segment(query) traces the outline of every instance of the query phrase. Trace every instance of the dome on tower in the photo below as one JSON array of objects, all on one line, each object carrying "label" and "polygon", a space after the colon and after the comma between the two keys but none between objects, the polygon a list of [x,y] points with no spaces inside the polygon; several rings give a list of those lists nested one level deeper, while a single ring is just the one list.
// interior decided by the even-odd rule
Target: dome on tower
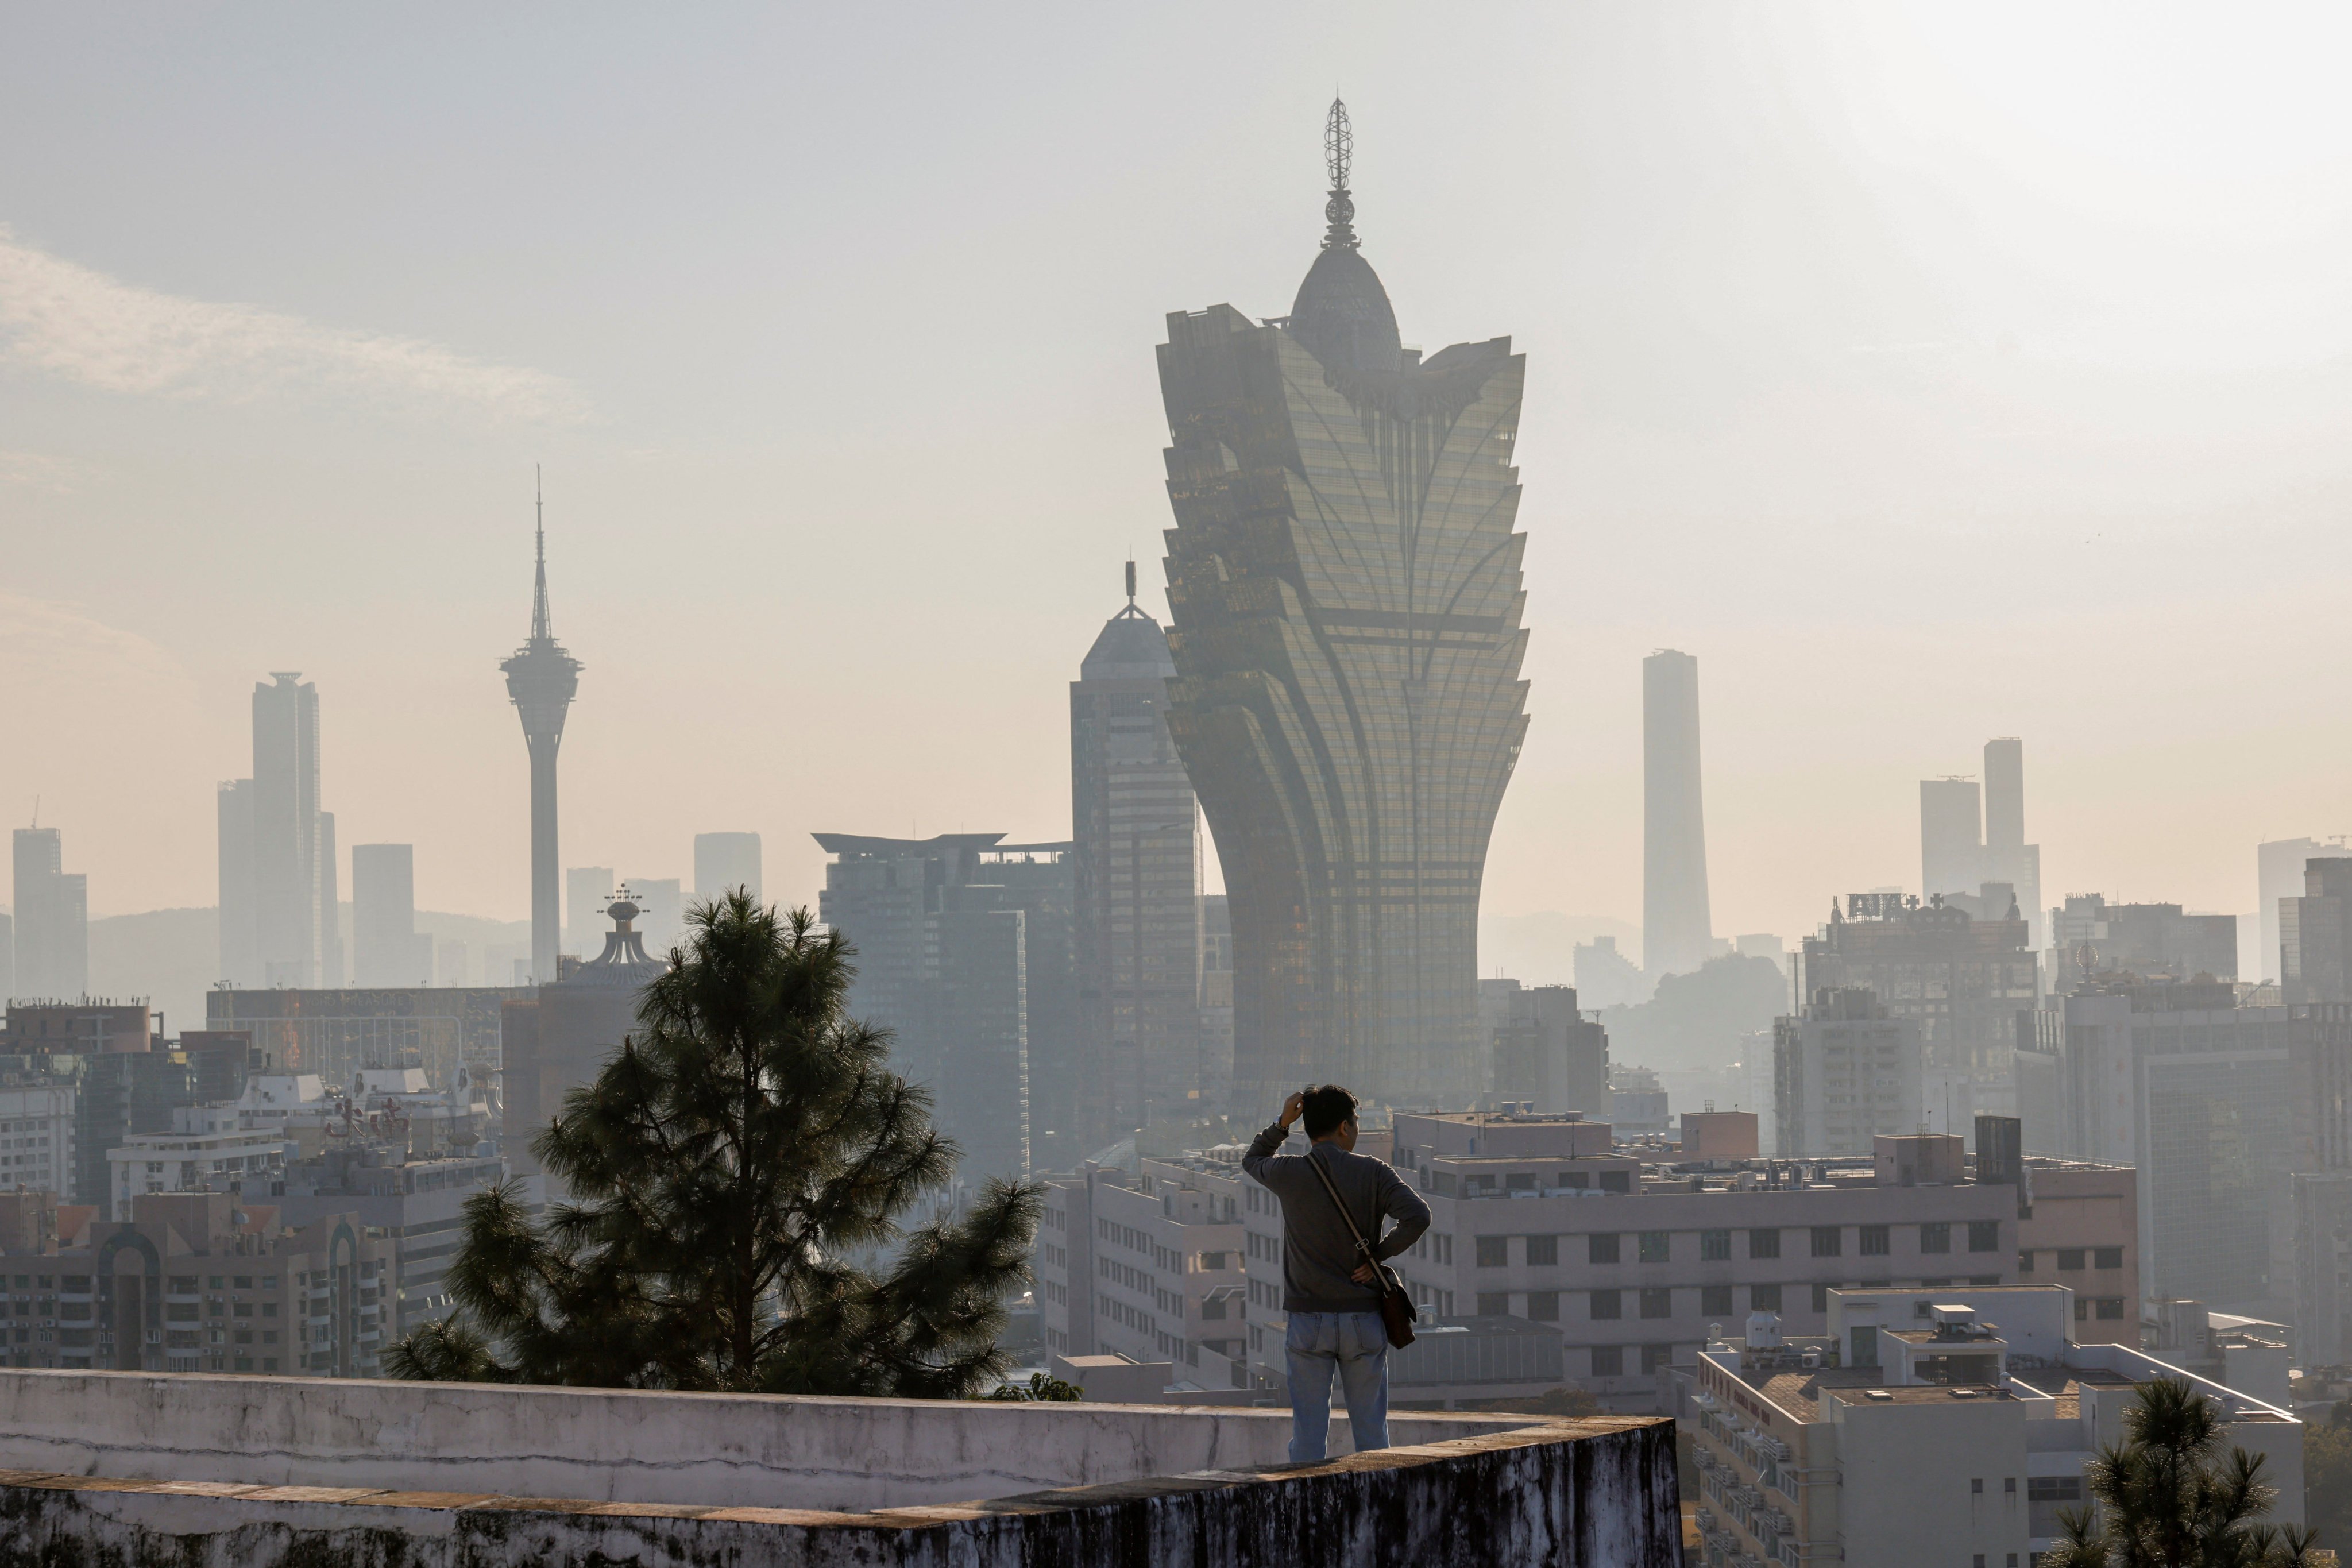
[{"label": "dome on tower", "polygon": [[1391,372],[1399,369],[1402,345],[1392,306],[1377,274],[1352,243],[1329,246],[1319,253],[1301,285],[1289,318],[1289,333],[1330,371]]}]

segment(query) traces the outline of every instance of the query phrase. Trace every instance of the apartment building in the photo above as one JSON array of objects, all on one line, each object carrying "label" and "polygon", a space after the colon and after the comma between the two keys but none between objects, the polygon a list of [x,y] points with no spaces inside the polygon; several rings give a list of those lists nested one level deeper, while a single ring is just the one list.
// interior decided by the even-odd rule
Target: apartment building
[{"label": "apartment building", "polygon": [[[1967,1173],[1958,1138],[1882,1139],[1882,1144],[1935,1143],[1939,1158],[1891,1163],[1884,1177],[1870,1163],[1720,1161],[1664,1165],[1618,1151],[1610,1125],[1564,1114],[1398,1113],[1392,1161],[1431,1205],[1433,1224],[1395,1266],[1423,1310],[1441,1324],[1507,1318],[1551,1329],[1562,1342],[1561,1374],[1625,1413],[1656,1409],[1663,1369],[1689,1363],[1719,1328],[1766,1310],[1807,1331],[1824,1331],[1831,1292],[1843,1286],[2010,1284],[2018,1263],[2017,1186],[1976,1183]],[[1247,1183],[1243,1194],[1250,1374],[1260,1387],[1280,1390],[1282,1383],[1281,1215],[1271,1195]]]},{"label": "apartment building", "polygon": [[283,1177],[285,1142],[283,1129],[247,1127],[236,1105],[174,1108],[171,1131],[129,1134],[124,1144],[108,1150],[110,1219],[130,1220],[135,1197],[159,1194],[214,1192],[266,1199]]},{"label": "apartment building", "polygon": [[1203,1354],[1238,1360],[1246,1331],[1241,1150],[1228,1147],[1204,1156],[1139,1160],[1135,1174],[1097,1168],[1069,1176],[1049,1176],[1035,1263],[1047,1350],[1065,1356],[1118,1355],[1198,1370]]},{"label": "apartment building", "polygon": [[1791,1156],[1856,1155],[1871,1153],[1874,1136],[1900,1134],[1916,1128],[1923,1117],[1921,1033],[1917,1018],[1895,1016],[1874,992],[1863,986],[1817,991],[1799,1015],[1776,1019],[1773,1041],[1773,1084],[1777,1152]]},{"label": "apartment building", "polygon": [[2267,1479],[2280,1489],[2273,1521],[2303,1521],[2302,1424],[2285,1411],[2125,1346],[2074,1340],[2073,1293],[2062,1286],[1833,1291],[1822,1336],[1784,1335],[1770,1316],[1759,1316],[1743,1331],[1712,1340],[1697,1355],[1682,1418],[1694,1436],[1700,1560],[1712,1568],[1767,1563],[1794,1568],[1819,1562],[1966,1563],[1970,1568],[2026,1568],[2059,1542],[2061,1511],[2085,1503],[2083,1468],[2102,1445],[2117,1442],[2139,1386],[2158,1378],[2184,1378],[2221,1408],[2223,1442],[2267,1457]]},{"label": "apartment building", "polygon": [[2073,1293],[2072,1339],[2078,1343],[2140,1344],[2140,1305],[2137,1171],[2131,1166],[2032,1156],[2024,1161],[2018,1220],[2019,1284],[2066,1286]]},{"label": "apartment building", "polygon": [[55,1193],[71,1193],[74,1166],[75,1090],[68,1087],[32,1087],[0,1090],[0,1188],[20,1188]]},{"label": "apartment building", "polygon": [[96,1220],[87,1205],[58,1210],[56,1227],[32,1249],[11,1245],[0,1260],[0,1332],[15,1366],[163,1372],[230,1372],[352,1377],[379,1376],[384,1336],[384,1297],[395,1266],[387,1242],[348,1215],[333,1215],[299,1228],[283,1226],[268,1205],[244,1206],[225,1194],[135,1194],[130,1219]]}]

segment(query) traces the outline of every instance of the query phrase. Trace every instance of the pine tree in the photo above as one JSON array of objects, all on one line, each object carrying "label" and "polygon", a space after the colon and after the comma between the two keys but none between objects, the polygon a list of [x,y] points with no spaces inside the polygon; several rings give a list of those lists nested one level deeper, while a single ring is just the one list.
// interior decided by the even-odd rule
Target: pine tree
[{"label": "pine tree", "polygon": [[470,1199],[448,1286],[461,1312],[408,1335],[391,1353],[395,1375],[425,1379],[929,1397],[971,1397],[1011,1362],[996,1346],[1007,1292],[1024,1280],[1040,1207],[1038,1186],[992,1179],[964,1215],[903,1230],[900,1216],[945,1184],[958,1151],[930,1123],[929,1092],[887,1070],[888,1034],[847,1016],[852,949],[802,909],[782,917],[740,891],[690,911],[688,939],[640,1005],[639,1026],[591,1083],[575,1089],[531,1150],[573,1196],[535,1223],[513,1182]]},{"label": "pine tree", "polygon": [[2062,1517],[2064,1542],[2043,1559],[2043,1568],[2305,1568],[2316,1539],[2308,1530],[2257,1523],[2275,1501],[2276,1489],[2262,1479],[2265,1457],[2231,1447],[2224,1455],[2219,1410],[2182,1379],[2161,1379],[2139,1386],[2134,1405],[2125,1413],[2126,1443],[2103,1448],[2085,1467],[2085,1481],[2098,1510],[2070,1510]]}]

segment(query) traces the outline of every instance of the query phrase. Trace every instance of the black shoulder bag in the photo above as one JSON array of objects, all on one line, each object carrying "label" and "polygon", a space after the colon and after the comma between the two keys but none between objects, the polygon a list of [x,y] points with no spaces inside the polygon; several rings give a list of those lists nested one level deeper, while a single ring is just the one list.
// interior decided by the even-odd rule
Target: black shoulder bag
[{"label": "black shoulder bag", "polygon": [[1412,1327],[1417,1312],[1399,1277],[1380,1259],[1342,1200],[1328,1173],[1310,1152],[1306,1157],[1347,1225],[1360,1254],[1372,1267],[1382,1289],[1379,1310],[1390,1346],[1402,1350],[1414,1342]]}]

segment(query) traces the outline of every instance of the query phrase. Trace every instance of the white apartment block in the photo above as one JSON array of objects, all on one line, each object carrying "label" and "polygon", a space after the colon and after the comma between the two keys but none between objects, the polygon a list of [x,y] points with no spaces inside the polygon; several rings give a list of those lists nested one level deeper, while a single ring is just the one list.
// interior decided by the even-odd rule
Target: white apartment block
[{"label": "white apartment block", "polygon": [[1234,1148],[1211,1157],[1139,1160],[1137,1174],[1099,1170],[1075,1177],[1049,1177],[1035,1264],[1047,1349],[1063,1356],[1117,1354],[1187,1368],[1223,1368],[1223,1358],[1238,1358],[1245,1331],[1239,1206],[1245,1180]]},{"label": "white apartment block", "polygon": [[0,1091],[0,1190],[18,1187],[63,1194],[71,1193],[74,1149],[75,1091],[68,1088],[38,1088]]},{"label": "white apartment block", "polygon": [[250,1184],[256,1195],[267,1196],[272,1183],[283,1177],[286,1134],[282,1129],[255,1129],[243,1126],[237,1106],[179,1107],[173,1111],[173,1128],[170,1132],[130,1134],[125,1145],[108,1150],[110,1219],[128,1219],[140,1194],[208,1192],[243,1194]]},{"label": "white apartment block", "polygon": [[2140,1385],[2158,1378],[2184,1378],[2222,1408],[2225,1443],[2266,1456],[2267,1480],[2280,1489],[2273,1522],[2303,1522],[2303,1425],[2287,1412],[2121,1345],[2075,1342],[2073,1291],[2054,1285],[1898,1290],[1833,1290],[1825,1335],[1784,1337],[1768,1314],[1705,1347],[1688,1376],[1684,1424],[1692,1429],[1699,1482],[1696,1518],[1706,1568],[1823,1563],[1948,1563],[1968,1568],[2028,1568],[2059,1542],[2061,1510],[2086,1506],[2084,1463],[2123,1435],[2123,1419]]}]

